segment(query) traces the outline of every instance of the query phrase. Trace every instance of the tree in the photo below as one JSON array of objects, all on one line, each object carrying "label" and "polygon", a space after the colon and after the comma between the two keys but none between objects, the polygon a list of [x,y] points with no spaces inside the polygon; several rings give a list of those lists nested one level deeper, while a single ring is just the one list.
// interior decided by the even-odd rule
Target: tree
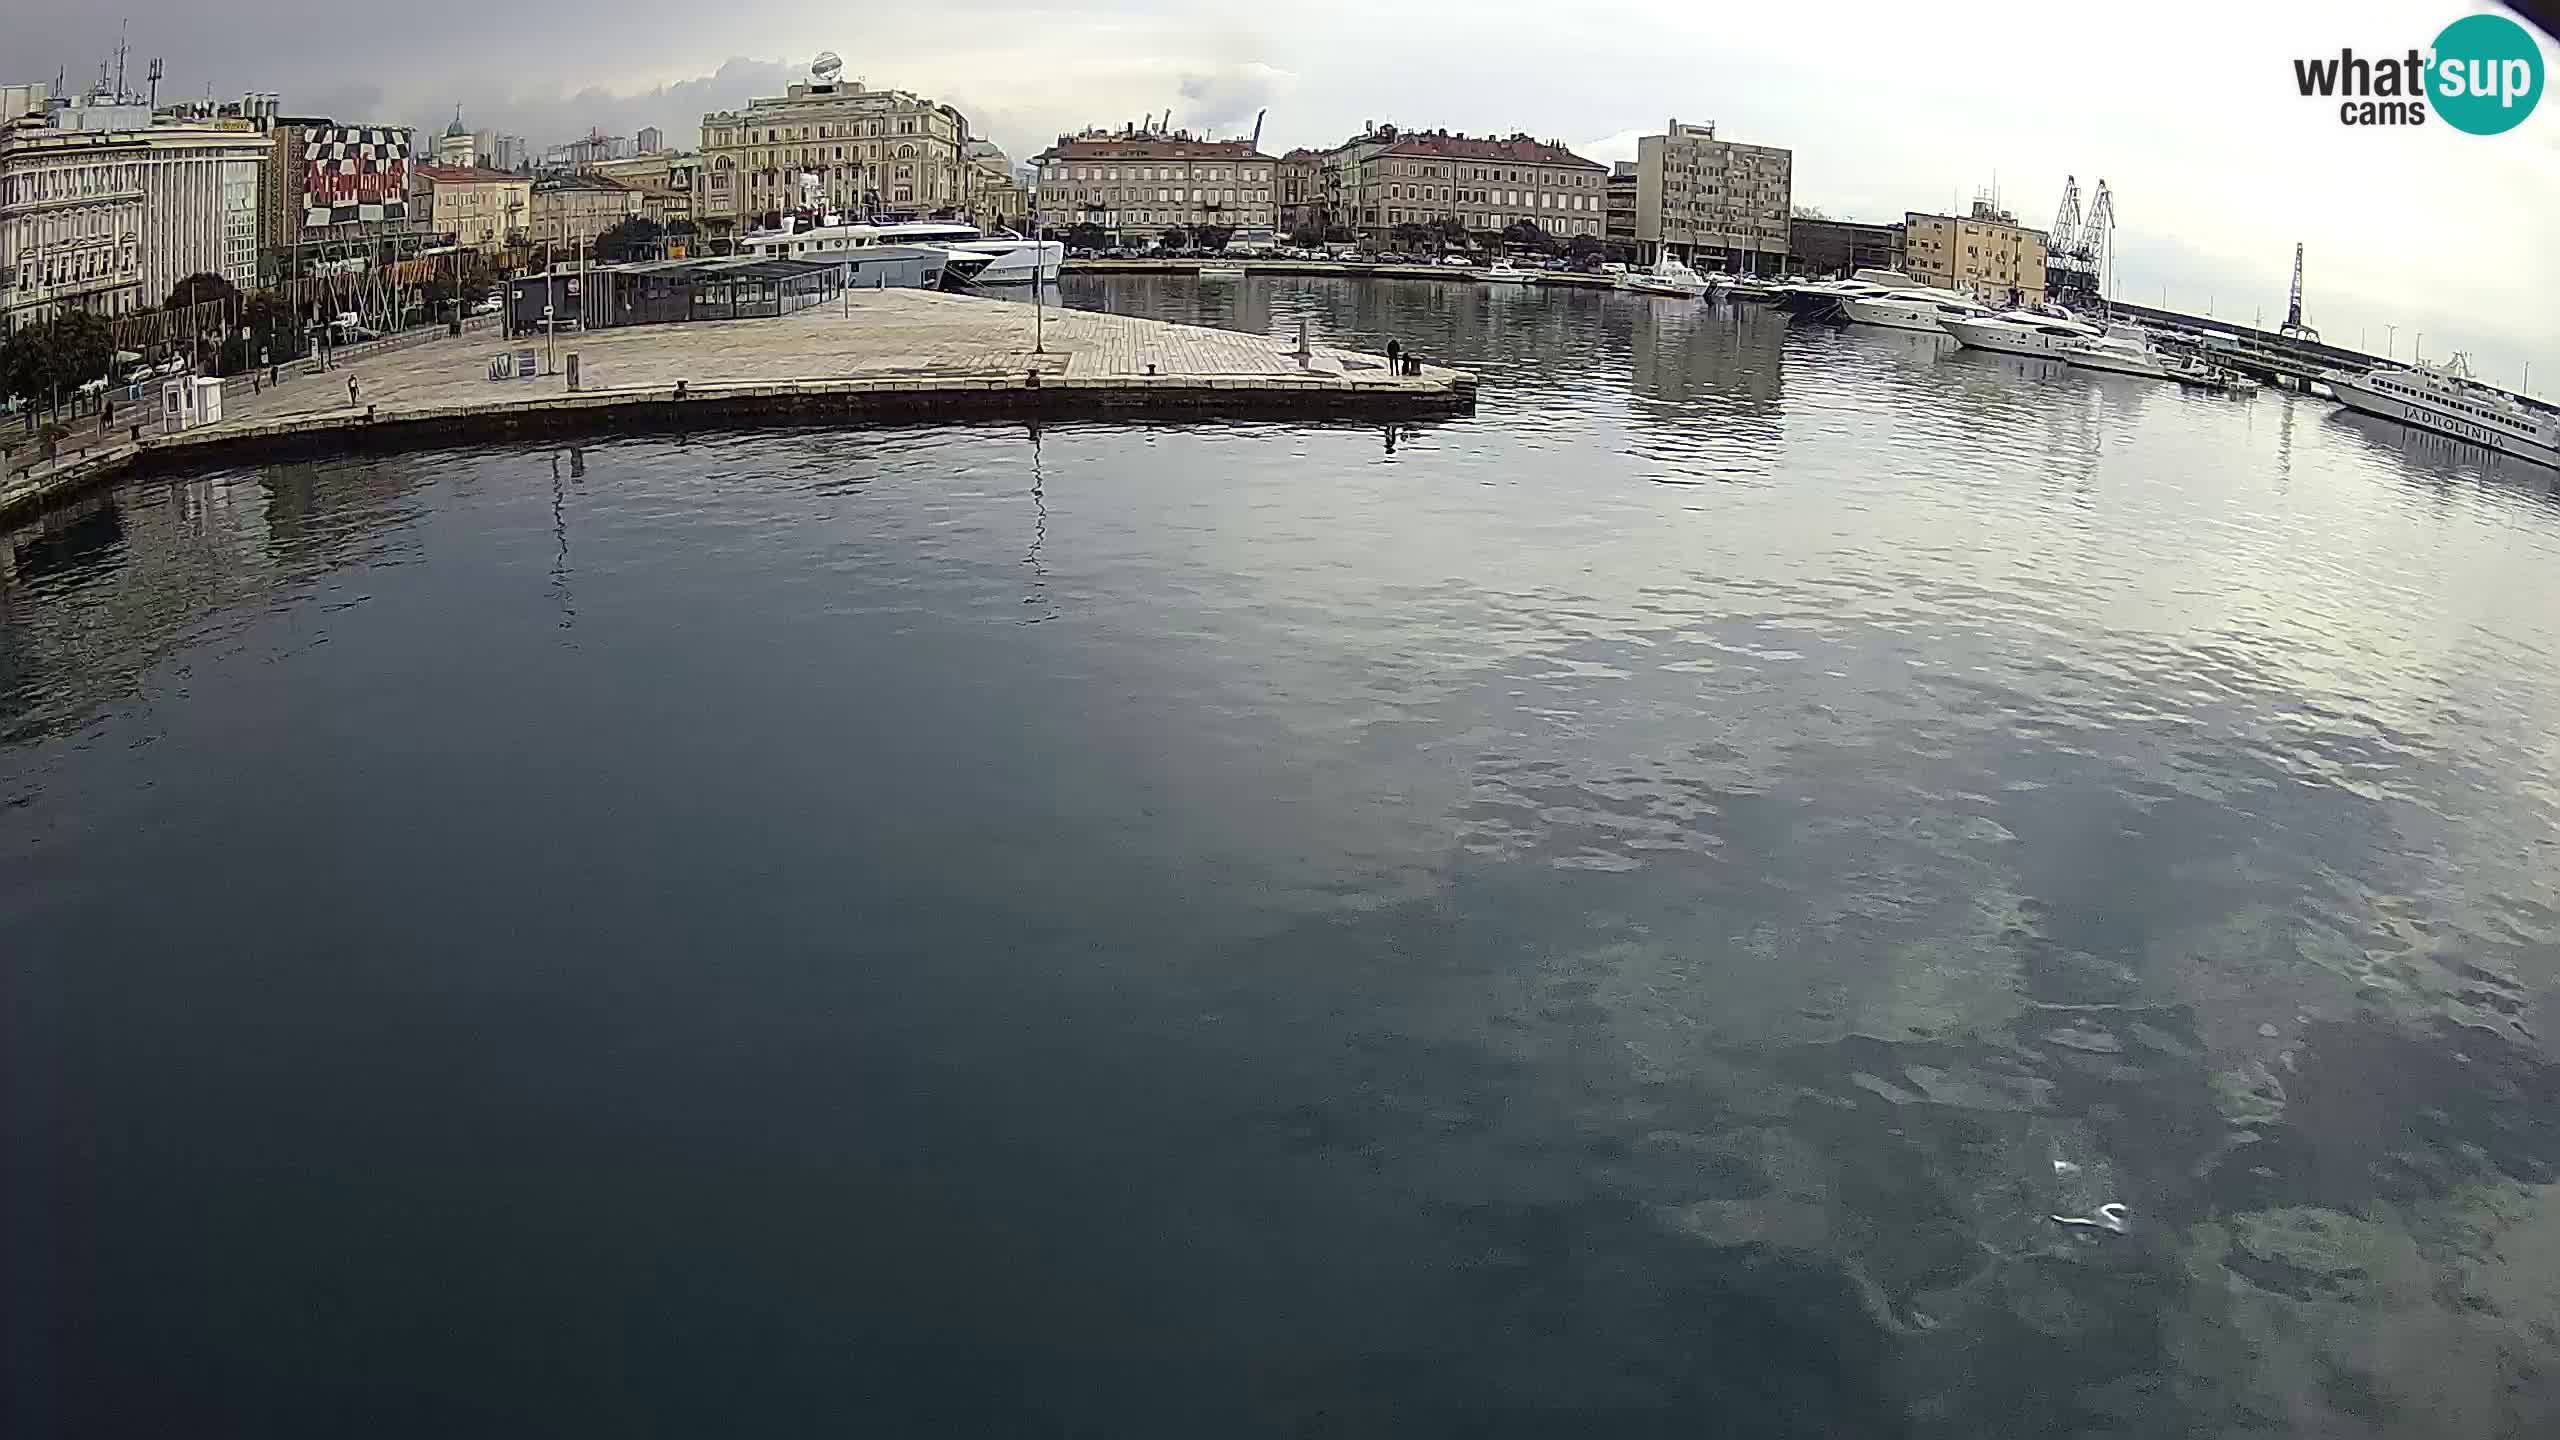
[{"label": "tree", "polygon": [[79,385],[108,375],[115,351],[111,327],[102,316],[83,311],[63,311],[47,327],[47,343],[50,350],[52,377],[66,395],[76,390]]},{"label": "tree", "polygon": [[599,234],[591,247],[592,258],[599,262],[653,258],[658,255],[665,227],[659,222],[646,216],[632,215],[619,221]]},{"label": "tree", "polygon": [[1535,254],[1548,255],[1556,253],[1557,243],[1542,228],[1531,222],[1522,219],[1508,226],[1500,233],[1503,243]]},{"label": "tree", "polygon": [[45,326],[31,324],[19,328],[0,344],[0,393],[26,402],[30,407],[48,400],[52,393],[51,359]]},{"label": "tree", "polygon": [[1224,249],[1233,233],[1233,227],[1221,225],[1202,225],[1195,233],[1195,243],[1200,248],[1215,251]]},{"label": "tree", "polygon": [[168,311],[180,311],[208,301],[223,301],[226,313],[241,299],[241,291],[226,277],[208,272],[199,272],[183,278],[173,287],[162,308]]},{"label": "tree", "polygon": [[1822,221],[1830,218],[1825,211],[1818,207],[1798,204],[1792,207],[1792,218],[1799,219]]},{"label": "tree", "polygon": [[1433,218],[1424,226],[1430,238],[1447,247],[1464,249],[1470,247],[1472,241],[1463,221],[1452,215]]},{"label": "tree", "polygon": [[1397,249],[1408,252],[1419,251],[1428,248],[1432,234],[1424,225],[1414,222],[1403,222],[1394,226],[1390,233],[1391,240]]},{"label": "tree", "polygon": [[1290,232],[1289,240],[1293,246],[1310,249],[1321,247],[1326,242],[1327,236],[1322,226],[1311,224],[1302,224]]},{"label": "tree", "polygon": [[1177,225],[1167,228],[1160,237],[1163,248],[1170,249],[1186,248],[1189,243],[1189,236],[1183,228]]},{"label": "tree", "polygon": [[1109,247],[1111,240],[1109,233],[1101,224],[1089,221],[1075,223],[1067,232],[1066,242],[1073,247],[1090,250],[1098,250]]},{"label": "tree", "polygon": [[1599,237],[1584,234],[1574,236],[1566,243],[1565,254],[1576,261],[1594,258],[1606,258],[1610,249]]}]

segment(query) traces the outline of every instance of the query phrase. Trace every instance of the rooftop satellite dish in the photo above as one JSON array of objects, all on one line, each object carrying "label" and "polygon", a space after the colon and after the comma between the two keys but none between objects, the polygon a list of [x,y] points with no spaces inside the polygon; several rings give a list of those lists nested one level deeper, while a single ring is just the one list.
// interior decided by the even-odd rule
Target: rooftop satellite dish
[{"label": "rooftop satellite dish", "polygon": [[834,83],[840,76],[844,67],[841,59],[834,51],[823,51],[812,61],[811,72],[814,79],[822,83]]}]

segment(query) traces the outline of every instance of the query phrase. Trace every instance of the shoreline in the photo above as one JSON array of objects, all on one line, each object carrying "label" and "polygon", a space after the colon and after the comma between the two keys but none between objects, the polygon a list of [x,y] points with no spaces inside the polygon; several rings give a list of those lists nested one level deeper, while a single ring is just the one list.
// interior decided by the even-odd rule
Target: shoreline
[{"label": "shoreline", "polygon": [[[921,425],[992,420],[1422,419],[1472,413],[1477,382],[1470,372],[1426,364],[1418,374],[1391,374],[1384,358],[1319,346],[1302,356],[1276,338],[1086,311],[1053,311],[1040,322],[1025,305],[916,291],[859,292],[844,304],[762,319],[630,327],[582,333],[559,348],[581,358],[589,382],[572,391],[557,371],[528,380],[490,380],[491,344],[522,354],[530,344],[481,336],[431,338],[358,365],[301,369],[223,422],[109,445],[0,482],[0,520],[19,520],[128,475],[331,450],[434,447],[524,436],[726,428],[755,423]],[[337,392],[345,376],[361,376],[361,402],[349,405]],[[775,364],[836,372],[767,377],[754,374]]]}]

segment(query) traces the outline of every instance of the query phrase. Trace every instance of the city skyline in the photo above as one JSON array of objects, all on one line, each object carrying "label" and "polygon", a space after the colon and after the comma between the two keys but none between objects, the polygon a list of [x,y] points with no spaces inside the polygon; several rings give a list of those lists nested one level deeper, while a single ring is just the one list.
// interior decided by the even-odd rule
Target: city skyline
[{"label": "city skyline", "polygon": [[[1018,161],[1067,132],[1172,109],[1174,125],[1221,136],[1246,134],[1265,108],[1264,151],[1334,147],[1370,121],[1550,138],[1601,164],[1625,159],[1670,116],[1717,123],[1720,135],[1795,152],[1795,201],[1840,218],[1895,222],[1907,211],[1959,211],[1992,187],[2025,225],[2049,225],[2067,174],[2118,196],[2116,295],[2249,323],[2281,319],[2294,243],[2309,247],[2309,316],[2332,341],[2408,356],[2422,331],[2431,357],[2466,348],[2486,375],[2512,386],[2540,358],[2539,394],[2560,383],[2560,341],[2536,260],[2560,226],[2560,116],[2548,108],[2506,136],[2467,136],[2447,126],[2357,130],[2292,90],[2291,57],[2421,46],[2454,17],[2495,6],[2354,4],[2239,12],[2193,5],[2133,28],[2063,13],[2024,57],[1995,45],[1989,12],[1953,7],[1925,28],[1894,6],[1852,6],[1816,45],[1795,25],[1608,1],[1566,13],[1497,0],[1453,32],[1444,8],[1389,1],[1205,12],[1151,0],[1115,0],[1064,26],[1053,12],[960,0],[931,17],[866,19],[857,48],[843,18],[783,0],[751,0],[726,12],[714,46],[690,39],[691,18],[630,7],[552,10],[525,19],[531,33],[575,37],[581,65],[567,84],[557,64],[492,55],[473,37],[404,33],[397,58],[367,57],[352,26],[318,30],[279,11],[204,12],[151,0],[131,20],[134,54],[178,54],[162,97],[275,89],[288,110],[439,132],[458,102],[474,127],[528,136],[539,150],[593,130],[628,136],[654,124],[682,149],[698,143],[701,115],[781,92],[824,47],[846,54],[847,76],[940,98]],[[21,24],[20,62],[83,80],[81,57],[114,48],[112,25],[59,13]]]}]

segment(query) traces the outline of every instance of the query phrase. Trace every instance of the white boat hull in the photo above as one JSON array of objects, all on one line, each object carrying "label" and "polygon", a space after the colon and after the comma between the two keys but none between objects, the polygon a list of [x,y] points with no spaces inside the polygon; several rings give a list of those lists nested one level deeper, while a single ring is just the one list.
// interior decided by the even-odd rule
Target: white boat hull
[{"label": "white boat hull", "polygon": [[1036,280],[1053,282],[1058,279],[1066,246],[1060,241],[1046,241],[991,239],[980,241],[963,241],[944,244],[941,248],[990,257],[988,265],[972,281],[976,284],[1030,284]]},{"label": "white boat hull", "polygon": [[2144,358],[2066,349],[2061,356],[2072,366],[2096,371],[2159,379],[2177,378],[2168,367]]},{"label": "white boat hull", "polygon": [[1529,284],[1535,282],[1536,276],[1530,272],[1520,271],[1502,272],[1489,270],[1480,273],[1478,278],[1487,283],[1504,284]]},{"label": "white boat hull", "polygon": [[2088,336],[2057,337],[2001,325],[1972,321],[1944,320],[1941,327],[1966,347],[2045,359],[2062,359],[2060,349],[2063,344],[2085,341]]},{"label": "white boat hull", "polygon": [[1631,293],[1689,299],[1699,298],[1706,294],[1707,287],[1702,283],[1692,286],[1646,277],[1627,276],[1621,280],[1619,288]]},{"label": "white boat hull", "polygon": [[1838,302],[1843,315],[1852,323],[1945,336],[1947,332],[1941,322],[1942,318],[1932,306],[1926,313],[1905,306],[1863,298],[1844,298]]},{"label": "white boat hull", "polygon": [[2560,448],[2520,436],[2503,433],[2455,416],[2443,415],[2367,387],[2340,372],[2331,372],[2326,381],[2340,402],[2350,408],[2560,470]]}]

